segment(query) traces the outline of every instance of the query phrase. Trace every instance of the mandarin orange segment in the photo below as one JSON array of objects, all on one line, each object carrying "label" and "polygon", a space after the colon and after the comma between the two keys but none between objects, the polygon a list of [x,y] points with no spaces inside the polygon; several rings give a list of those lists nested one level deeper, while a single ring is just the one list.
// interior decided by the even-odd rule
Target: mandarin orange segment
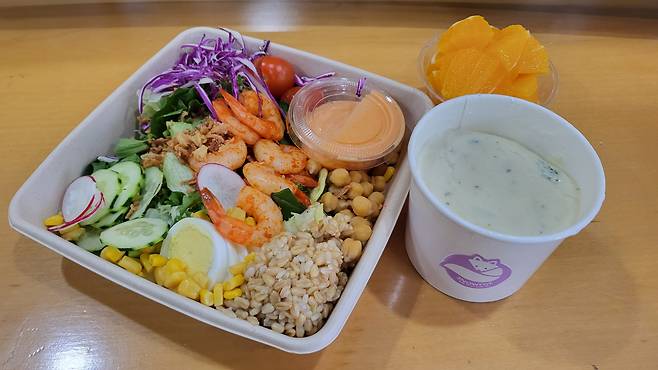
[{"label": "mandarin orange segment", "polygon": [[501,30],[493,41],[488,45],[486,50],[498,57],[507,71],[512,71],[517,65],[523,53],[530,36],[529,32],[523,27],[519,25],[511,25]]},{"label": "mandarin orange segment", "polygon": [[501,62],[496,56],[490,53],[479,51],[479,58],[475,65],[473,65],[472,71],[468,81],[468,89],[470,93],[489,93],[493,92],[500,82],[506,75],[506,71]]},{"label": "mandarin orange segment", "polygon": [[534,36],[530,36],[528,41],[520,58],[517,69],[519,73],[527,74],[532,73],[544,74],[549,72],[549,62],[548,55],[545,49]]},{"label": "mandarin orange segment", "polygon": [[495,93],[517,97],[534,102],[538,102],[538,85],[537,76],[534,74],[522,74],[515,78],[513,81],[502,84],[495,90]]},{"label": "mandarin orange segment", "polygon": [[441,94],[444,98],[448,99],[467,94],[470,92],[468,80],[472,73],[474,67],[477,63],[481,56],[482,51],[472,48],[467,48],[455,52],[448,66],[441,90]]},{"label": "mandarin orange segment", "polygon": [[440,54],[448,53],[452,51],[469,48],[483,48],[493,39],[494,31],[485,19],[480,15],[471,16],[452,25],[441,37],[438,44],[438,50]]},{"label": "mandarin orange segment", "polygon": [[446,76],[448,71],[449,65],[455,53],[452,53],[444,55],[437,59],[435,64],[430,65],[428,72],[428,78],[430,82],[436,91],[441,91]]},{"label": "mandarin orange segment", "polygon": [[501,29],[491,26],[482,16],[471,16],[452,25],[442,36],[438,44],[437,51],[426,71],[426,75],[433,88],[445,99],[473,93],[494,93],[514,96],[534,102],[538,102],[538,90],[537,75],[549,72],[549,61],[545,48],[521,25],[512,25]]}]

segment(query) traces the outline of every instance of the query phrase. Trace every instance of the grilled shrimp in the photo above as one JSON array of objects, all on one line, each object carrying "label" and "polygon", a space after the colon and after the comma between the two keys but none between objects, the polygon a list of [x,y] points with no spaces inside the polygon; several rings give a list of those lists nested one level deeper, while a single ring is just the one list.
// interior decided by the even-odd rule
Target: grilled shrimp
[{"label": "grilled shrimp", "polygon": [[283,217],[279,208],[270,197],[250,186],[244,186],[240,191],[236,202],[236,206],[242,209],[255,220],[255,226],[251,226],[240,220],[228,215],[223,207],[211,191],[206,188],[200,190],[202,200],[215,227],[221,235],[236,243],[250,247],[260,247],[274,236],[283,231]]},{"label": "grilled shrimp", "polygon": [[243,174],[248,183],[255,188],[267,195],[278,192],[284,189],[290,189],[297,199],[304,205],[309,205],[310,201],[307,195],[302,191],[291,181],[279,174],[275,172],[275,170],[261,163],[254,162],[243,165]]},{"label": "grilled shrimp", "polygon": [[306,166],[308,158],[305,153],[295,146],[289,145],[280,145],[271,140],[261,139],[254,145],[253,149],[255,157],[258,161],[262,162],[273,168],[277,172],[281,174],[291,174],[298,173],[304,170]]},{"label": "grilled shrimp", "polygon": [[260,135],[250,128],[242,123],[236,118],[233,115],[231,111],[224,101],[220,99],[215,99],[212,104],[219,119],[227,128],[229,132],[235,136],[240,137],[247,145],[253,145],[260,139]]},{"label": "grilled shrimp", "polygon": [[[240,101],[224,90],[220,90],[221,94],[230,108],[236,118],[242,123],[250,128],[264,138],[275,140],[279,140],[283,137],[284,131],[283,123],[278,110],[273,102],[261,95],[262,111],[264,116],[269,119],[260,118],[256,115],[250,112]],[[246,94],[243,100],[253,109],[254,101],[256,105],[256,113],[258,108],[258,96],[254,91],[249,95],[247,90],[241,94]]]},{"label": "grilled shrimp", "polygon": [[221,145],[218,150],[212,152],[208,152],[208,148],[204,146],[200,147],[192,153],[188,159],[188,164],[194,171],[198,171],[205,163],[215,163],[223,165],[233,170],[240,168],[245,162],[247,155],[247,147],[244,141],[238,137],[233,137],[233,138]]}]

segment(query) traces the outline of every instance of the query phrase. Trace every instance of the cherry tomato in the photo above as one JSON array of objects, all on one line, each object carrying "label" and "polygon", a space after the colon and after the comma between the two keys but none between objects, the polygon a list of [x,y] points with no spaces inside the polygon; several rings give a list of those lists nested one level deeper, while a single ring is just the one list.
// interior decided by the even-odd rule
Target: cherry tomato
[{"label": "cherry tomato", "polygon": [[301,88],[300,86],[295,86],[285,91],[281,97],[280,100],[285,103],[290,104],[294,96]]},{"label": "cherry tomato", "polygon": [[288,90],[294,86],[294,69],[292,65],[282,58],[267,55],[257,58],[254,62],[257,69],[263,78],[273,96],[277,99]]}]

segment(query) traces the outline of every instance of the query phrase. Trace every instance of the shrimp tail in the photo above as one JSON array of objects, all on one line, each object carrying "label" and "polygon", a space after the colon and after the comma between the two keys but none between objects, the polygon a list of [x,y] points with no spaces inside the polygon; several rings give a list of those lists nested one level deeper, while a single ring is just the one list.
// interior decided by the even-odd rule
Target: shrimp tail
[{"label": "shrimp tail", "polygon": [[202,201],[207,210],[208,215],[216,229],[221,235],[234,242],[240,244],[245,244],[249,242],[254,232],[254,228],[237,219],[227,215],[225,210],[219,201],[208,188],[202,188],[200,191]]}]

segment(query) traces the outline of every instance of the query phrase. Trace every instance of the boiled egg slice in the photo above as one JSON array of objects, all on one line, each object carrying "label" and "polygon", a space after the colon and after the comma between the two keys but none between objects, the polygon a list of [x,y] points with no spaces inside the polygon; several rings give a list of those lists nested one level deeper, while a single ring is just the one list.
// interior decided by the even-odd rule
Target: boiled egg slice
[{"label": "boiled egg slice", "polygon": [[171,227],[162,245],[161,254],[168,258],[178,258],[187,265],[187,270],[190,275],[199,272],[207,274],[210,286],[202,288],[209,288],[229,277],[228,267],[233,263],[235,248],[228,243],[216,230],[212,223],[198,218],[183,218]]}]

